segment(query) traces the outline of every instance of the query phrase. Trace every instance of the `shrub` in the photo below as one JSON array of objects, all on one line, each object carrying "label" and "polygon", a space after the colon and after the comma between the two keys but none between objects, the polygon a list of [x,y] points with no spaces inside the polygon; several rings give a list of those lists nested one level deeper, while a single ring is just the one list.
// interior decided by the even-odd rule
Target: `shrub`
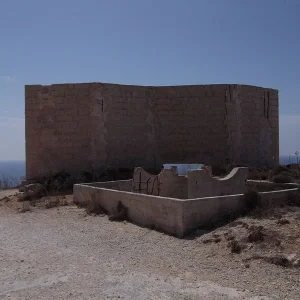
[{"label": "shrub", "polygon": [[126,207],[120,202],[118,202],[117,206],[109,216],[109,220],[112,221],[123,221],[128,220],[128,211]]},{"label": "shrub", "polygon": [[232,254],[233,253],[237,254],[241,253],[242,249],[242,247],[239,243],[239,242],[234,239],[232,240],[228,243],[228,247],[230,248]]},{"label": "shrub", "polygon": [[92,215],[102,215],[107,213],[105,209],[96,201],[96,196],[93,194],[92,193],[90,200],[83,204],[85,207],[87,214]]},{"label": "shrub", "polygon": [[251,226],[249,230],[249,233],[247,237],[248,242],[260,242],[264,240],[263,226]]},{"label": "shrub", "polygon": [[269,172],[267,168],[249,168],[249,172],[248,177],[249,180],[267,180],[269,175]]},{"label": "shrub", "polygon": [[39,178],[39,180],[37,180],[37,183],[41,184],[47,192],[47,194],[49,194],[64,191],[68,189],[71,189],[74,183],[69,173],[63,171],[46,177]]},{"label": "shrub", "polygon": [[282,173],[283,172],[289,172],[289,168],[288,168],[284,166],[278,166],[274,168],[270,171],[270,178],[271,178]]},{"label": "shrub", "polygon": [[244,199],[247,211],[253,211],[257,206],[261,204],[261,197],[258,192],[257,192],[253,190],[252,191],[248,191],[245,193],[244,194]]},{"label": "shrub", "polygon": [[288,204],[292,206],[300,207],[300,189],[297,189],[297,192],[289,195],[288,198]]},{"label": "shrub", "polygon": [[53,208],[59,206],[60,203],[59,198],[55,197],[56,198],[51,198],[45,199],[45,208],[48,209]]},{"label": "shrub", "polygon": [[276,223],[279,225],[283,225],[290,224],[290,221],[286,219],[279,219]]},{"label": "shrub", "polygon": [[228,168],[224,165],[213,165],[211,166],[212,168],[212,172],[213,176],[223,176],[227,174],[228,172]]},{"label": "shrub", "polygon": [[282,174],[273,176],[272,182],[273,181],[275,183],[290,183],[292,182],[292,178],[291,177],[286,175],[280,175]]}]

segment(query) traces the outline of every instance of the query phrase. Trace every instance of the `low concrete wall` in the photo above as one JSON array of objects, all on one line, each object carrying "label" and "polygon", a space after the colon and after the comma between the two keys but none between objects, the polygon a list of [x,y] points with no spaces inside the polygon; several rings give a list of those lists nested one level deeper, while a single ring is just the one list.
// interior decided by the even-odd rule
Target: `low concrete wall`
[{"label": "low concrete wall", "polygon": [[290,196],[298,193],[298,188],[292,188],[294,189],[289,189],[273,191],[269,192],[263,192],[259,193],[261,197],[261,201],[263,205],[268,206],[274,206],[286,203],[288,202]]},{"label": "low concrete wall", "polygon": [[[177,199],[129,192],[120,190],[123,188],[127,190],[133,185],[131,180],[121,181],[74,185],[74,203],[84,203],[94,200],[102,206],[108,213],[112,213],[120,202],[127,208],[129,220],[139,225],[152,227],[163,231],[178,237],[182,237],[194,229],[216,225],[226,217],[235,216],[244,211],[245,205],[243,194],[212,197],[207,197],[195,199]],[[288,200],[290,195],[297,193],[298,189],[293,189],[260,193],[263,205],[277,205]]]},{"label": "low concrete wall", "polygon": [[[243,194],[238,194],[236,195],[230,195],[214,197],[208,197],[196,199],[189,199],[183,202],[183,209],[182,207],[183,217],[182,227],[183,236],[195,229],[201,227],[207,227],[214,226],[226,218],[234,217],[245,211],[245,203]],[[292,189],[287,189],[283,190],[259,193],[261,197],[261,205],[266,207],[271,206],[277,206],[283,203],[287,203],[291,195],[296,194],[298,190],[296,187]]]},{"label": "low concrete wall", "polygon": [[248,175],[248,168],[234,168],[226,177],[221,179],[212,177],[204,170],[193,170],[189,171],[187,175],[188,183],[188,198],[191,199],[203,197],[220,196],[226,195],[241,194],[247,190],[246,185],[246,179]]},{"label": "low concrete wall", "polygon": [[246,185],[249,190],[255,190],[258,192],[263,192],[279,190],[291,189],[296,188],[300,188],[300,184],[294,183],[275,183],[270,181],[260,180],[247,180]]},{"label": "low concrete wall", "polygon": [[197,199],[191,199],[184,201],[183,206],[183,226],[182,230],[184,235],[197,228],[202,227],[209,227],[214,225],[219,222],[226,217],[240,213],[244,210],[244,206],[243,195],[227,195],[229,196],[208,197]]},{"label": "low concrete wall", "polygon": [[[139,225],[152,227],[158,229],[160,229],[167,233],[181,237],[183,236],[182,227],[182,203],[180,200],[169,198],[121,191],[97,187],[90,185],[74,185],[74,203],[85,203],[93,199],[98,203],[109,213],[113,213],[120,201],[127,209],[129,220]],[[98,182],[97,185],[101,185]]]},{"label": "low concrete wall", "polygon": [[132,190],[133,180],[131,179],[129,180],[110,181],[104,182],[85,183],[83,185],[94,187],[109,189],[123,191],[131,192]]}]

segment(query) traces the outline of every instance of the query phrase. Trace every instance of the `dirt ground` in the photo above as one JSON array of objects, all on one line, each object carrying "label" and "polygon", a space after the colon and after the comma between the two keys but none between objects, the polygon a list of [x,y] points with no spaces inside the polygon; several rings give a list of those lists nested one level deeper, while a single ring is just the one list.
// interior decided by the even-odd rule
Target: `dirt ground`
[{"label": "dirt ground", "polygon": [[[35,203],[34,207],[26,203],[17,202],[14,196],[0,194],[0,205],[0,299],[138,299],[157,299],[161,300],[174,299],[249,299],[253,300],[282,299],[299,299],[300,291],[300,268],[296,264],[300,254],[300,209],[292,207],[277,210],[265,218],[242,218],[209,233],[199,230],[185,239],[179,239],[126,222],[110,222],[106,216],[88,216],[85,210],[72,205],[72,196],[53,197]],[[289,260],[279,259],[283,253]]]}]

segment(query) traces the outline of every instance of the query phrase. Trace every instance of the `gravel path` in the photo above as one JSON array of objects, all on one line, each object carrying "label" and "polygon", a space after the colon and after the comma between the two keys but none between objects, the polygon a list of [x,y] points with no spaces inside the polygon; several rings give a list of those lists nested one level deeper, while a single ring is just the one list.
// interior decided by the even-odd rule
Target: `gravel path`
[{"label": "gravel path", "polygon": [[300,271],[295,269],[286,269],[260,261],[254,261],[246,268],[239,255],[230,254],[223,244],[203,244],[200,237],[182,240],[127,223],[110,222],[106,217],[87,216],[83,210],[72,206],[49,209],[34,209],[30,212],[17,213],[1,205],[0,210],[0,299],[128,299],[132,300],[157,299],[161,300],[172,299],[215,299],[245,299],[249,300],[286,299],[299,299],[300,289]]}]

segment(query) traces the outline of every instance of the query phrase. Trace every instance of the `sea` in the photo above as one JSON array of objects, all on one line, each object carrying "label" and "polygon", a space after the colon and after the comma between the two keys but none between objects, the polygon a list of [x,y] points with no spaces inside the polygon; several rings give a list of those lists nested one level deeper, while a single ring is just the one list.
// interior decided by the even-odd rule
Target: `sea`
[{"label": "sea", "polygon": [[[6,178],[4,179],[8,179],[13,183],[11,184],[16,185],[20,183],[25,177],[25,161],[0,161],[0,180]],[[164,167],[172,166],[176,165],[178,168],[178,173],[181,175],[185,174],[189,169],[194,169],[202,165],[200,164],[165,164]],[[280,158],[280,164],[285,165],[293,163],[297,163],[297,157],[294,155],[281,155]],[[299,159],[298,163],[300,163],[300,157],[299,155]]]},{"label": "sea", "polygon": [[0,161],[0,180],[7,182],[8,181],[11,186],[17,186],[25,177],[25,161]]}]

